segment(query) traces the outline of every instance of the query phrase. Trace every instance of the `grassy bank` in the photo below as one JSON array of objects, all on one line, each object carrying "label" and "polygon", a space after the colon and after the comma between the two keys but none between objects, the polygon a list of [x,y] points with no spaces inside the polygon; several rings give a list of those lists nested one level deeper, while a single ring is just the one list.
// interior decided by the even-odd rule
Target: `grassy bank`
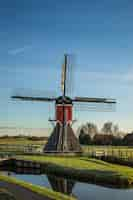
[{"label": "grassy bank", "polygon": [[133,168],[133,160],[120,158],[121,157],[109,156],[101,156],[101,158],[100,159],[107,162],[115,164],[123,165],[128,166]]},{"label": "grassy bank", "polygon": [[78,180],[84,181],[92,183],[108,185],[113,185],[116,187],[132,187],[133,185],[133,168],[128,167],[109,163],[99,160],[82,157],[62,157],[42,156],[24,156],[20,158],[31,160],[44,162],[45,164],[44,169],[46,173],[49,173],[64,176]]},{"label": "grassy bank", "polygon": [[46,197],[48,197],[53,200],[74,200],[74,198],[60,193],[59,192],[55,192],[50,189],[44,187],[38,186],[28,183],[27,183],[23,181],[21,181],[11,177],[0,175],[0,181],[4,181],[14,184],[16,184],[23,187],[36,193],[42,195]]}]

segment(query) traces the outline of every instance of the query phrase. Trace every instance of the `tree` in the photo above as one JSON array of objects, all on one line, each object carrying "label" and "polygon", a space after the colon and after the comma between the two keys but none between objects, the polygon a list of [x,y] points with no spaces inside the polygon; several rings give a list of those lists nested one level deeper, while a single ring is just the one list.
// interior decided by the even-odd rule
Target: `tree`
[{"label": "tree", "polygon": [[123,141],[124,145],[133,146],[133,131],[132,133],[125,135],[125,138],[124,136]]},{"label": "tree", "polygon": [[105,134],[113,134],[113,123],[111,122],[108,122],[104,123],[102,130],[102,133]]},{"label": "tree", "polygon": [[[82,126],[78,129],[79,135],[79,139],[81,144],[88,144],[105,145],[123,145],[123,140],[122,138],[124,133],[120,131],[118,126],[117,124],[113,124],[113,122],[108,122],[104,123],[103,128],[102,126],[101,132],[99,132],[97,126],[93,123],[89,122]],[[127,143],[126,140],[125,143]]]},{"label": "tree", "polygon": [[91,138],[96,134],[98,133],[98,129],[96,125],[93,123],[87,123],[86,125],[88,130],[88,134],[89,134]]},{"label": "tree", "polygon": [[93,139],[93,143],[96,145],[112,145],[113,144],[114,136],[110,134],[111,135],[107,134],[96,134]]},{"label": "tree", "polygon": [[115,146],[119,146],[123,145],[123,141],[122,137],[118,136],[114,136],[113,143],[111,144]]},{"label": "tree", "polygon": [[98,131],[97,127],[94,123],[88,122],[90,123],[86,123],[85,125],[82,125],[78,131],[79,131],[79,136],[82,130],[83,133],[84,131],[84,134],[89,135],[92,139],[94,135],[98,133]]},{"label": "tree", "polygon": [[91,139],[90,135],[86,134],[85,134],[83,129],[81,129],[79,137],[79,140],[80,144],[87,145],[91,144]]}]

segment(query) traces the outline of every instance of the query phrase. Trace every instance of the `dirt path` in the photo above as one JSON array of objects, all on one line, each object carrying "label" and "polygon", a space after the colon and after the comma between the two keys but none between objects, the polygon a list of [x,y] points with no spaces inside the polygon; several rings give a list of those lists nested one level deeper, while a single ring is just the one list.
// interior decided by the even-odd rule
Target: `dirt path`
[{"label": "dirt path", "polygon": [[0,187],[3,188],[7,189],[9,192],[13,194],[16,199],[17,200],[51,200],[50,198],[40,195],[29,190],[23,187],[19,186],[15,184],[7,183],[9,182],[0,181]]}]

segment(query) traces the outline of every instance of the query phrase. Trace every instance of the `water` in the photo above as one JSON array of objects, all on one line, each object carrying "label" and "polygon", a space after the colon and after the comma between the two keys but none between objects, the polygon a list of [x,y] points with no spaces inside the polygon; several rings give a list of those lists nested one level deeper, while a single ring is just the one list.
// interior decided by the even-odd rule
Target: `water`
[{"label": "water", "polygon": [[103,187],[91,184],[84,183],[57,177],[49,175],[37,174],[18,174],[11,172],[3,172],[18,179],[23,180],[27,182],[32,183],[36,185],[44,186],[63,193],[77,197],[78,200],[132,200],[133,198],[133,189],[116,189]]}]

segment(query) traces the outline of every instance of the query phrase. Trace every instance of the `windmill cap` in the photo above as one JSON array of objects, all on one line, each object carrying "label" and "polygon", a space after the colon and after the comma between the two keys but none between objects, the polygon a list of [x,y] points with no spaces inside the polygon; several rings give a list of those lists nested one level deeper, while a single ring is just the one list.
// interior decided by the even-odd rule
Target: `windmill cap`
[{"label": "windmill cap", "polygon": [[61,96],[56,99],[56,104],[62,104],[63,103],[68,104],[72,104],[72,99],[70,97],[64,96],[66,97]]}]

